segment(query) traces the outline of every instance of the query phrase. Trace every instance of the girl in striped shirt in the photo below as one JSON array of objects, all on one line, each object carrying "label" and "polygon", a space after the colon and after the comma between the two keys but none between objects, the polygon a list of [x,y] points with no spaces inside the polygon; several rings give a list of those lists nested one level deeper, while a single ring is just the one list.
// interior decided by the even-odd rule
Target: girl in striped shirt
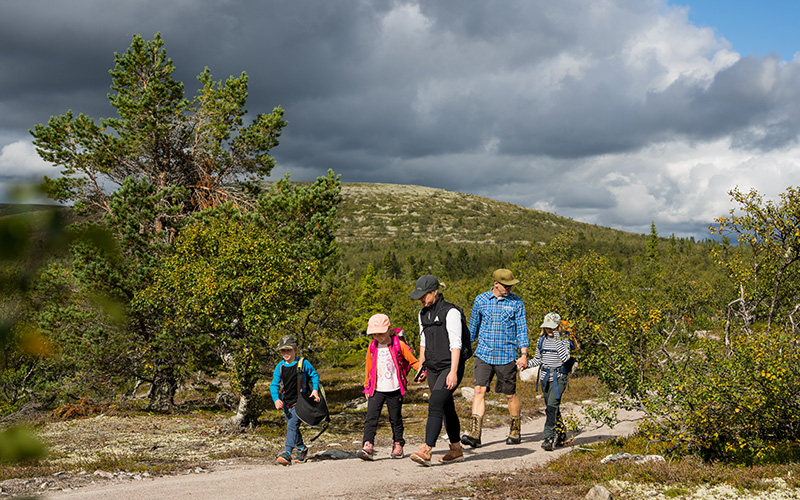
[{"label": "girl in striped shirt", "polygon": [[541,380],[543,396],[546,403],[546,419],[544,429],[544,440],[541,447],[547,451],[551,451],[563,442],[566,436],[563,430],[557,432],[556,428],[563,429],[563,423],[560,423],[560,405],[561,397],[567,385],[567,371],[563,365],[570,359],[570,346],[569,337],[562,335],[557,329],[560,323],[560,316],[556,313],[548,313],[544,318],[541,328],[541,335],[537,342],[535,355],[528,363],[528,368],[541,366],[537,383]]}]

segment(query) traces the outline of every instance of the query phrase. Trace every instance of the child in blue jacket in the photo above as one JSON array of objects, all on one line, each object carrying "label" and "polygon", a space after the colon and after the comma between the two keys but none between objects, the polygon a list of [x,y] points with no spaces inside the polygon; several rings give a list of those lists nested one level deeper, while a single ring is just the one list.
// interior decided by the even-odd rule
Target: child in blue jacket
[{"label": "child in blue jacket", "polygon": [[278,347],[283,359],[275,368],[270,390],[276,409],[283,409],[287,424],[285,451],[278,456],[277,463],[283,465],[290,465],[292,461],[292,452],[296,447],[297,451],[295,462],[304,463],[307,459],[308,447],[304,444],[300,429],[300,420],[296,413],[296,406],[299,392],[306,387],[310,378],[312,390],[310,396],[314,401],[319,402],[319,375],[308,360],[303,360],[302,371],[302,387],[298,387],[297,364],[298,344],[296,338],[291,335],[286,335],[280,339]]}]

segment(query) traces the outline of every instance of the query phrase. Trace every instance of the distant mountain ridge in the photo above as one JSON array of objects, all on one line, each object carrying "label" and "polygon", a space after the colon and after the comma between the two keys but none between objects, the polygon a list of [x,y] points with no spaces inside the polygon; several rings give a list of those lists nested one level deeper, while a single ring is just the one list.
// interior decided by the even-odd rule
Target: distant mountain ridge
[{"label": "distant mountain ridge", "polygon": [[485,245],[526,245],[549,242],[555,234],[569,229],[605,239],[622,235],[637,237],[643,236],[580,222],[549,213],[483,197],[422,186],[372,183],[342,183],[342,202],[339,208],[341,226],[338,235],[340,243],[354,243],[370,239],[411,238],[428,241]]}]

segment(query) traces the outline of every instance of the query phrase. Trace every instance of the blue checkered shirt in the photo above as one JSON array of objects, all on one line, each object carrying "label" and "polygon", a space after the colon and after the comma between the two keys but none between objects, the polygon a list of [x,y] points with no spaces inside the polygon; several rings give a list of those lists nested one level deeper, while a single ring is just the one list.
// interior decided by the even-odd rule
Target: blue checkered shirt
[{"label": "blue checkered shirt", "polygon": [[487,363],[493,365],[501,365],[516,361],[518,350],[529,347],[528,332],[524,305],[522,299],[513,293],[509,293],[507,297],[496,298],[491,290],[476,296],[470,316],[469,328],[472,342],[478,339],[478,344],[475,355]]}]

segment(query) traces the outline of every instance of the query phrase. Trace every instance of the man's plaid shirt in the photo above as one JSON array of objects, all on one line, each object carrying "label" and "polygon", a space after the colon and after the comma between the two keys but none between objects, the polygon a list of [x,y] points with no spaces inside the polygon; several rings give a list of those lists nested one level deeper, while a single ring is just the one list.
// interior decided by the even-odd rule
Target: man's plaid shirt
[{"label": "man's plaid shirt", "polygon": [[505,297],[497,298],[490,290],[479,295],[475,298],[470,317],[469,327],[472,343],[478,338],[478,344],[475,355],[487,363],[493,365],[501,365],[516,361],[518,350],[529,347],[528,332],[524,304],[520,297],[512,293]]}]

